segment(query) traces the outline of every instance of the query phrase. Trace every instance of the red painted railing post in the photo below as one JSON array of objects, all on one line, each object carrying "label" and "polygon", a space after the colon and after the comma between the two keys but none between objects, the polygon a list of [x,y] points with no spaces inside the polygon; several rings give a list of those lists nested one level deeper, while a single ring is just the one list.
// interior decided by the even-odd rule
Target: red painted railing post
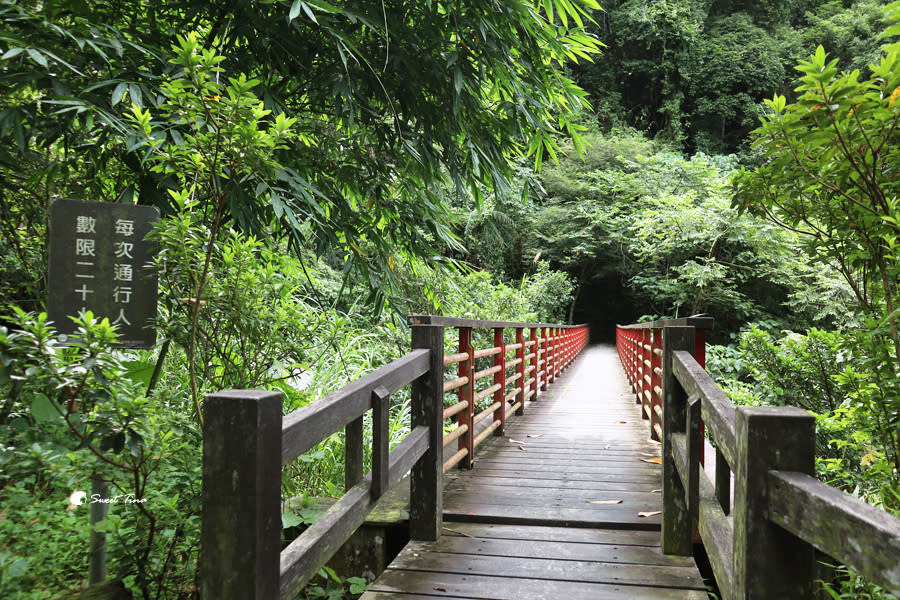
[{"label": "red painted railing post", "polygon": [[652,332],[648,329],[643,329],[640,342],[639,364],[638,373],[640,377],[639,386],[639,400],[642,406],[642,419],[649,419],[651,410],[650,401],[649,359],[651,338]]},{"label": "red painted railing post", "polygon": [[662,348],[663,328],[652,329],[652,338],[650,354],[650,374],[651,382],[650,386],[652,403],[651,404],[651,439],[661,441],[662,421],[662,413],[663,409],[662,400]]},{"label": "red painted railing post", "polygon": [[458,397],[459,401],[467,403],[466,407],[457,415],[457,427],[466,427],[467,431],[458,440],[458,451],[466,450],[467,454],[459,463],[459,468],[471,469],[473,465],[474,441],[473,429],[474,405],[474,349],[472,345],[472,327],[459,327],[459,353],[467,353],[468,357],[460,362],[458,366],[458,377],[468,377],[468,382],[459,388]]},{"label": "red painted railing post", "polygon": [[558,377],[563,368],[564,354],[564,329],[560,328],[556,328],[557,333],[556,356],[554,363],[554,378]]},{"label": "red painted railing post", "polygon": [[538,329],[534,327],[530,328],[530,339],[533,343],[531,347],[532,352],[531,365],[532,368],[531,373],[531,389],[532,393],[531,397],[532,401],[537,400],[539,385],[539,371],[540,365],[539,361],[540,347],[540,342],[538,338]]},{"label": "red painted railing post", "polygon": [[526,349],[524,345],[525,341],[523,333],[523,328],[517,326],[515,334],[515,342],[518,346],[516,353],[516,357],[519,361],[516,368],[517,372],[519,376],[517,386],[517,393],[514,402],[521,404],[517,414],[521,414],[521,408],[525,402],[525,394],[527,390],[526,379],[526,366],[525,361]]},{"label": "red painted railing post", "polygon": [[564,352],[565,348],[564,343],[564,329],[560,328],[557,328],[557,357],[555,361],[555,377],[558,377],[564,367]]},{"label": "red painted railing post", "polygon": [[504,431],[506,415],[506,402],[505,398],[506,392],[506,346],[504,338],[504,330],[502,327],[494,328],[494,347],[500,348],[500,351],[494,355],[494,367],[500,367],[498,371],[494,373],[494,384],[500,386],[493,396],[494,403],[499,403],[499,407],[494,411],[493,420],[501,422],[499,426],[495,431],[495,435],[502,435]]},{"label": "red painted railing post", "polygon": [[552,384],[556,379],[556,365],[559,361],[559,335],[558,337],[559,330],[555,327],[550,327],[550,360],[548,361],[550,365],[550,369],[548,372],[549,379],[547,381]]},{"label": "red painted railing post", "polygon": [[638,404],[641,402],[638,378],[638,334],[630,329],[624,335],[626,342],[628,365],[628,373],[632,391]]},{"label": "red painted railing post", "polygon": [[545,378],[548,385],[554,382],[554,371],[553,367],[555,360],[555,350],[554,345],[555,341],[554,328],[549,326],[546,330],[547,336],[547,345],[545,369]]},{"label": "red painted railing post", "polygon": [[553,353],[553,327],[547,327],[547,355],[545,358],[547,362],[544,363],[544,379],[549,386],[553,382],[553,362],[556,358]]},{"label": "red painted railing post", "polygon": [[[664,413],[662,391],[662,341],[664,328],[686,326],[695,328],[696,333],[692,347],[698,364],[705,368],[706,346],[706,331],[713,328],[713,320],[708,317],[690,317],[686,319],[670,319],[616,327],[616,339],[617,349],[624,370],[642,408],[642,418],[651,420],[651,438],[658,439],[662,434]],[[700,455],[702,465],[704,451],[701,445]],[[701,432],[705,429],[701,420]]]},{"label": "red painted railing post", "polygon": [[549,357],[548,328],[540,327],[540,332],[541,340],[543,369],[541,371],[541,379],[540,390],[543,391],[547,390],[548,381]]}]

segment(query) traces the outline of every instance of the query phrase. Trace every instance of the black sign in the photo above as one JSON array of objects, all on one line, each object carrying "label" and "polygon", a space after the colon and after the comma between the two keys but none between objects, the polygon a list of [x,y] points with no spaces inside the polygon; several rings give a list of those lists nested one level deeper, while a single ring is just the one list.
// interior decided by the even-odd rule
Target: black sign
[{"label": "black sign", "polygon": [[152,347],[156,341],[155,322],[157,311],[157,279],[151,262],[156,246],[145,238],[159,218],[159,211],[155,207],[59,199],[50,206],[48,315],[60,333],[73,334],[77,328],[70,317],[90,310],[98,318],[107,318],[116,326],[120,337],[118,345],[124,347]]}]

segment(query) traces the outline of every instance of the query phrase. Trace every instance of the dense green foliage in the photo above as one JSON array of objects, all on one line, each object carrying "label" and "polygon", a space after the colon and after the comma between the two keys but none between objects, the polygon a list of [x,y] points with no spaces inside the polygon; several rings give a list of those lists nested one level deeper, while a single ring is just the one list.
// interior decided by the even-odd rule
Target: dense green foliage
[{"label": "dense green foliage", "polygon": [[[560,70],[565,61],[586,58],[597,50],[597,41],[580,30],[588,9],[599,7],[592,0],[533,3],[529,2],[467,2],[464,7],[431,2],[388,5],[379,1],[334,5],[320,1],[274,1],[237,5],[200,1],[89,3],[62,0],[39,2],[1,2],[4,93],[0,113],[0,188],[5,210],[29,217],[34,211],[11,207],[45,207],[53,195],[89,195],[97,200],[154,203],[166,213],[176,208],[169,191],[179,192],[192,170],[190,144],[223,144],[220,118],[238,104],[227,92],[239,79],[244,110],[256,110],[247,94],[253,94],[262,105],[254,119],[265,127],[276,126],[275,115],[284,114],[293,134],[272,146],[266,173],[245,177],[247,164],[223,162],[198,185],[210,192],[197,197],[203,203],[226,202],[215,210],[242,231],[287,240],[296,253],[309,243],[364,279],[380,301],[393,283],[391,264],[403,252],[433,256],[436,243],[454,245],[447,205],[436,184],[449,180],[458,192],[480,195],[483,185],[503,194],[517,156],[530,155],[539,163],[545,153],[555,153],[557,133],[578,134],[571,114],[584,106],[583,93]],[[165,169],[147,159],[146,141],[130,124],[133,105],[152,120],[149,132],[158,151],[173,157]],[[199,51],[209,52],[222,76],[198,81],[212,67]],[[194,32],[191,51],[177,38],[178,32]],[[196,52],[196,65],[184,65],[188,52]],[[15,294],[41,298],[40,289]]]},{"label": "dense green foliage", "polygon": [[853,292],[857,323],[850,346],[865,362],[864,374],[845,377],[857,388],[856,399],[877,425],[878,439],[877,449],[894,473],[894,483],[900,488],[900,340],[896,310],[900,301],[897,286],[900,270],[897,248],[900,243],[900,218],[896,204],[897,125],[900,121],[900,105],[894,107],[900,92],[900,45],[889,45],[878,63],[871,65],[871,76],[860,79],[859,71],[838,73],[837,59],[829,60],[822,46],[797,68],[802,74],[799,101],[789,105],[781,95],[768,102],[772,112],[755,133],[756,144],[769,160],[753,172],[744,172],[739,179],[736,204],[758,213],[803,235],[806,247],[816,261],[835,267]]},{"label": "dense green foliage", "polygon": [[596,62],[575,67],[575,78],[589,93],[601,123],[607,127],[630,126],[693,151],[722,154],[746,149],[744,142],[749,131],[756,126],[760,102],[776,93],[789,93],[794,88],[792,67],[818,44],[823,44],[850,68],[865,68],[879,53],[878,35],[885,29],[884,1],[870,0],[843,2],[816,0],[780,2],[741,2],[686,0],[614,0],[604,4],[605,12],[597,17],[597,35],[608,47]]},{"label": "dense green foliage", "polygon": [[[583,162],[571,147],[563,146],[560,163],[544,169],[527,202],[484,215],[479,223],[494,222],[505,228],[496,238],[484,234],[485,225],[475,233],[482,239],[463,238],[469,249],[468,260],[503,273],[512,280],[536,269],[538,262],[569,273],[576,285],[570,315],[574,321],[593,321],[605,335],[612,330],[613,318],[625,323],[646,315],[685,316],[702,313],[716,317],[719,331],[735,331],[749,320],[766,320],[787,328],[809,323],[828,324],[844,317],[849,292],[831,271],[813,268],[801,254],[797,235],[731,207],[729,179],[736,165],[733,158],[696,155],[688,159],[633,132],[619,132],[607,136],[590,129],[584,134],[589,145]],[[586,290],[593,302],[614,301],[609,315],[601,316],[586,303],[576,306],[578,297]],[[498,249],[516,257],[497,264]]]}]

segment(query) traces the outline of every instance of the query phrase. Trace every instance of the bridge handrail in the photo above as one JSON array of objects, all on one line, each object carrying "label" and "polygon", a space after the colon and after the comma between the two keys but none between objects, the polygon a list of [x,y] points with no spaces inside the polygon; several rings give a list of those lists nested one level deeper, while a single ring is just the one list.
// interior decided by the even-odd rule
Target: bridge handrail
[{"label": "bridge handrail", "polygon": [[[815,548],[895,594],[900,594],[900,568],[896,562],[900,545],[900,519],[814,478],[815,417],[795,407],[735,407],[694,356],[697,330],[693,326],[662,326],[663,480],[662,546],[665,553],[691,555],[694,532],[698,525],[722,598],[812,598],[815,578]],[[716,448],[716,482],[710,482],[700,469],[701,419],[705,422]],[[730,473],[734,473],[733,510]]]},{"label": "bridge handrail", "polygon": [[[211,600],[266,600],[292,598],[363,522],[380,497],[410,472],[410,537],[421,541],[440,538],[442,523],[441,475],[454,465],[471,469],[474,448],[493,432],[502,433],[507,409],[521,413],[528,398],[535,398],[575,357],[588,342],[587,326],[485,321],[416,315],[410,317],[413,350],[399,359],[282,418],[282,395],[276,391],[230,390],[208,395],[204,406],[202,516],[200,568],[200,598]],[[343,427],[345,431],[345,494],[285,549],[281,550],[281,468]],[[399,445],[389,451],[389,396],[411,383],[411,431]],[[363,415],[373,410],[372,471],[363,477]],[[494,346],[476,351],[472,345],[472,328],[493,329]],[[445,327],[459,329],[460,352],[445,357]],[[457,439],[461,449],[447,462],[443,462],[443,447]],[[445,365],[456,364],[466,374],[445,382]],[[443,395],[455,389],[463,401],[444,409]],[[475,381],[494,375],[494,384],[475,394]],[[476,358],[492,357],[493,366],[474,372]],[[491,406],[473,415],[477,401],[493,394]],[[454,415],[458,427],[444,436],[444,421]],[[506,343],[505,329],[514,328],[515,342]],[[476,434],[476,425],[490,418],[490,422]]]},{"label": "bridge handrail", "polygon": [[[475,450],[492,432],[501,436],[510,415],[523,416],[527,400],[537,400],[538,396],[578,354],[587,344],[589,337],[589,327],[583,324],[577,325],[499,321],[424,315],[411,315],[407,318],[412,327],[429,325],[456,329],[459,335],[455,353],[444,355],[444,365],[457,364],[457,376],[444,383],[444,393],[456,391],[457,401],[444,409],[443,417],[455,421],[455,428],[447,432],[443,441],[445,447],[457,441],[456,452],[443,463],[442,469],[445,473],[455,466],[466,469],[472,469]],[[493,345],[475,349],[473,334],[474,330],[487,330],[493,333]],[[491,367],[476,370],[476,360],[493,357]],[[476,414],[474,409],[479,401],[491,396],[491,404]],[[477,390],[477,382],[492,375],[493,381]],[[504,331],[512,329],[514,333],[513,343],[507,343]],[[508,359],[509,352],[515,352],[515,358]],[[515,369],[515,373],[509,374],[509,369]],[[506,392],[511,383],[513,388]]]},{"label": "bridge handrail", "polygon": [[[714,318],[693,316],[684,318],[659,320],[625,325],[617,325],[616,333],[617,347],[620,359],[638,403],[642,405],[642,418],[650,420],[651,438],[656,441],[662,440],[662,332],[665,327],[682,326],[693,326],[696,332],[695,355],[701,366],[705,364],[705,333],[714,328]],[[704,450],[701,446],[701,457]]]}]

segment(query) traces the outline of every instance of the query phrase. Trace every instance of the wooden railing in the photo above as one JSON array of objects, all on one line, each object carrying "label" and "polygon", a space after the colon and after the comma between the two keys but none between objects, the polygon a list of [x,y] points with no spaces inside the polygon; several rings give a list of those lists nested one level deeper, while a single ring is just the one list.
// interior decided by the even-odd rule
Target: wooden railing
[{"label": "wooden railing", "polygon": [[617,326],[616,339],[619,357],[638,403],[642,404],[642,417],[650,421],[652,439],[662,441],[662,331],[667,326],[693,326],[696,331],[696,342],[695,355],[701,366],[705,365],[705,331],[713,329],[714,321],[711,317],[690,317],[686,318],[647,322],[621,326]]},{"label": "wooden railing", "polygon": [[[697,527],[711,564],[722,599],[813,598],[816,592],[815,549],[847,566],[896,595],[900,593],[900,519],[825,484],[814,478],[815,420],[811,414],[794,407],[735,407],[696,357],[699,330],[692,326],[661,324],[663,469],[662,550],[669,554],[691,555],[694,533]],[[701,418],[716,449],[716,478],[712,483],[700,468]],[[632,342],[623,340],[625,361],[633,361]]]},{"label": "wooden railing", "polygon": [[[461,468],[472,468],[475,448],[492,433],[502,434],[509,414],[523,415],[526,401],[536,398],[578,354],[588,343],[589,329],[584,324],[575,326],[492,321],[414,315],[409,318],[411,326],[432,325],[456,329],[458,333],[456,352],[444,355],[444,365],[457,364],[457,375],[443,384],[443,393],[456,392],[456,401],[443,409],[443,417],[454,421],[455,427],[443,437],[444,448],[457,441],[457,451],[441,466],[444,473],[457,464]],[[487,333],[492,345],[482,348],[474,348],[473,330]],[[476,413],[479,404],[486,404],[486,398],[491,402]]]},{"label": "wooden railing", "polygon": [[[492,432],[502,433],[508,415],[519,412],[567,366],[588,342],[588,327],[467,320],[418,315],[411,317],[412,352],[331,394],[283,417],[281,393],[249,390],[233,390],[207,395],[204,411],[200,595],[204,600],[267,600],[291,598],[352,535],[385,492],[410,473],[410,538],[421,540],[439,539],[442,526],[441,474],[454,465],[471,468],[474,448]],[[281,468],[343,428],[345,432],[345,494],[285,549],[281,549]],[[411,384],[411,431],[399,445],[389,451],[389,421],[390,395]],[[363,477],[363,416],[372,409],[372,471]],[[478,350],[474,349],[472,330],[490,329],[494,345]],[[445,355],[445,327],[459,330],[457,353]],[[445,463],[443,448],[458,439],[458,451]],[[458,376],[445,382],[445,365],[458,364]],[[457,401],[445,409],[443,394],[457,390]],[[444,436],[445,420],[453,417],[457,427]],[[478,392],[478,381],[493,376],[492,383]],[[480,363],[490,359],[492,366],[478,370]],[[491,403],[476,414],[479,401]]]}]

